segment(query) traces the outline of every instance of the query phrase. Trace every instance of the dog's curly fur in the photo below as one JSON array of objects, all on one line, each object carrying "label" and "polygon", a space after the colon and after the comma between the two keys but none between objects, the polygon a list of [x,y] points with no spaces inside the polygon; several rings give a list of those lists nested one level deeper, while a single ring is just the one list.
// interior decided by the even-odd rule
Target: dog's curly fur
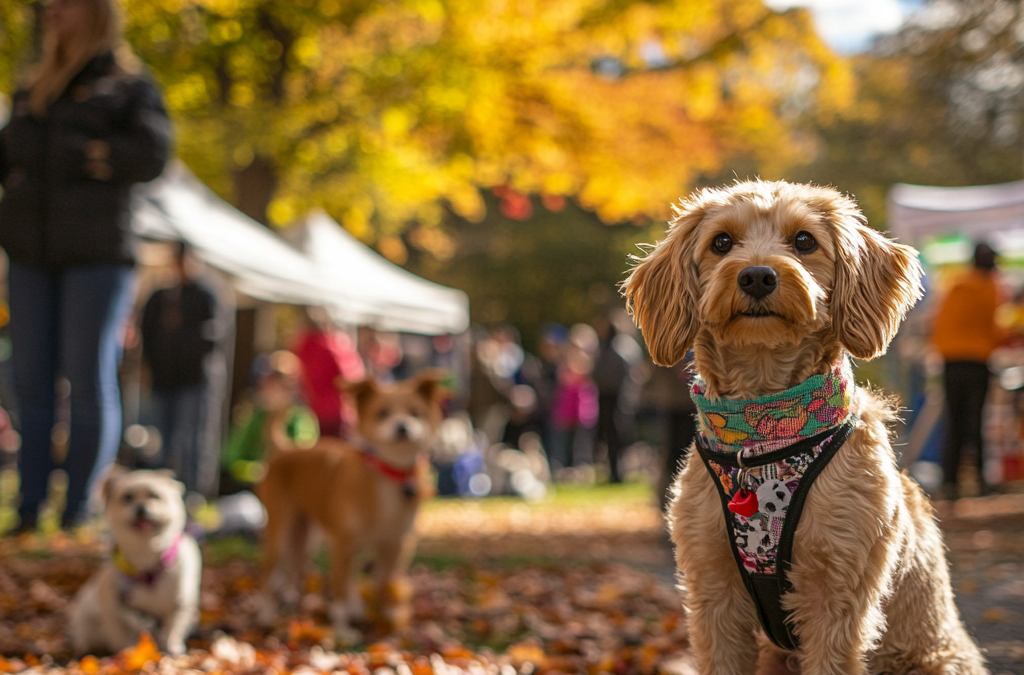
[{"label": "dog's curly fur", "polygon": [[[886,402],[860,387],[853,407],[860,420],[849,440],[825,468],[809,492],[793,547],[792,591],[783,597],[783,607],[791,612],[802,648],[792,655],[769,645],[760,632],[754,607],[733,560],[719,497],[699,458],[686,463],[673,486],[673,501],[667,515],[688,613],[692,645],[703,675],[799,672],[811,674],[973,675],[986,672],[979,650],[965,630],[954,604],[943,541],[930,504],[918,486],[898,470],[886,425],[894,418]],[[920,297],[922,272],[914,249],[894,242],[869,228],[855,203],[831,188],[756,180],[698,192],[678,205],[665,238],[633,268],[623,289],[655,362],[671,366],[693,346],[696,368],[708,384],[708,396],[744,399],[780,392],[827,370],[844,352],[866,360],[884,354],[904,315]],[[770,266],[778,274],[777,290],[758,300],[740,290],[737,275],[748,266]],[[809,252],[798,252],[793,241],[801,232],[811,234],[818,246]],[[716,235],[729,234],[733,247],[723,255],[712,247]]]}]

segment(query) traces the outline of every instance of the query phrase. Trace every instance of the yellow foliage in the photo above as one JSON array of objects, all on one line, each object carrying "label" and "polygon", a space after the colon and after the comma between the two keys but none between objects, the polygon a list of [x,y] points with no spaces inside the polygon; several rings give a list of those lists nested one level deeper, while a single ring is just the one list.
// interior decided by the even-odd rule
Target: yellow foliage
[{"label": "yellow foliage", "polygon": [[[699,0],[655,4],[638,0],[408,0],[398,3],[346,0],[133,0],[125,6],[129,41],[162,85],[175,124],[179,155],[220,193],[231,196],[231,173],[250,164],[257,155],[269,160],[278,173],[277,191],[268,202],[269,221],[282,223],[313,203],[322,205],[358,237],[369,241],[442,221],[442,203],[470,221],[484,218],[481,190],[504,184],[520,192],[572,196],[607,221],[660,219],[697,178],[752,165],[783,171],[808,146],[784,109],[840,111],[853,101],[853,82],[847,62],[831,53],[814,35],[807,11],[774,12],[760,0]],[[406,255],[402,242],[384,238],[380,249],[395,260]],[[444,256],[442,240],[423,235],[416,246]],[[0,12],[0,28],[27,18],[6,5]],[[4,71],[5,46],[0,45],[0,76]]]}]

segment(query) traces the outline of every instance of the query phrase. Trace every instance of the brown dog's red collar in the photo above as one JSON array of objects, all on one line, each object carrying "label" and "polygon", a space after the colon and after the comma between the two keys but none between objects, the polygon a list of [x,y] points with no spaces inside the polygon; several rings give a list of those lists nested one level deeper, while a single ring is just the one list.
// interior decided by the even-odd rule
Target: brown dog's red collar
[{"label": "brown dog's red collar", "polygon": [[414,497],[420,494],[420,487],[417,477],[416,465],[408,469],[397,468],[388,463],[369,444],[363,443],[359,447],[360,453],[368,464],[389,480],[402,485],[404,496],[409,497]]},{"label": "brown dog's red collar", "polygon": [[415,466],[409,469],[400,469],[389,464],[371,449],[362,448],[361,453],[365,461],[388,479],[400,483],[406,483],[415,478],[416,474]]}]

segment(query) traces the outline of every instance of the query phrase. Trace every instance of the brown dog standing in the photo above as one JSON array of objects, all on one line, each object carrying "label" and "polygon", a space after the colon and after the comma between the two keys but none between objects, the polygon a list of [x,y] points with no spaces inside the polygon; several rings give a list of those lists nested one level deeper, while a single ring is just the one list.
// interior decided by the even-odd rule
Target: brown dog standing
[{"label": "brown dog standing", "polygon": [[363,609],[356,579],[360,569],[357,556],[365,550],[371,554],[375,597],[380,605],[382,617],[392,629],[401,629],[408,620],[409,609],[399,590],[414,547],[413,522],[426,488],[428,451],[441,418],[438,377],[432,372],[389,386],[369,380],[350,387],[358,412],[358,439],[323,438],[311,449],[277,453],[268,466],[267,475],[256,491],[269,513],[264,538],[265,601],[263,620],[268,623],[276,613],[276,595],[298,586],[307,561],[310,526],[318,526],[326,536],[330,560],[331,617],[338,637],[349,640],[358,638],[349,621],[362,617]]},{"label": "brown dog standing", "polygon": [[[676,363],[693,346],[699,381],[694,388],[702,431],[676,481],[668,517],[684,592],[692,644],[702,675],[785,672],[787,664],[805,674],[975,675],[986,672],[978,649],[965,630],[953,600],[943,541],[929,502],[918,486],[898,470],[886,425],[894,418],[890,406],[852,380],[847,358],[870,359],[884,353],[905,314],[921,295],[921,270],[914,249],[894,243],[868,227],[856,205],[833,189],[780,182],[749,181],[699,192],[679,205],[665,239],[637,264],[625,284],[625,293],[655,361],[666,366]],[[766,645],[765,634],[788,650]]]}]

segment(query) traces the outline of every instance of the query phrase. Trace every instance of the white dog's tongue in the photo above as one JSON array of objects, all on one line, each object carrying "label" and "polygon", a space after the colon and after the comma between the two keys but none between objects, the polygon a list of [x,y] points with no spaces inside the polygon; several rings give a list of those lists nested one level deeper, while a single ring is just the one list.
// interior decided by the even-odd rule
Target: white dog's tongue
[{"label": "white dog's tongue", "polygon": [[138,517],[131,523],[134,530],[142,532],[151,531],[156,528],[157,524],[156,522],[144,516]]}]

